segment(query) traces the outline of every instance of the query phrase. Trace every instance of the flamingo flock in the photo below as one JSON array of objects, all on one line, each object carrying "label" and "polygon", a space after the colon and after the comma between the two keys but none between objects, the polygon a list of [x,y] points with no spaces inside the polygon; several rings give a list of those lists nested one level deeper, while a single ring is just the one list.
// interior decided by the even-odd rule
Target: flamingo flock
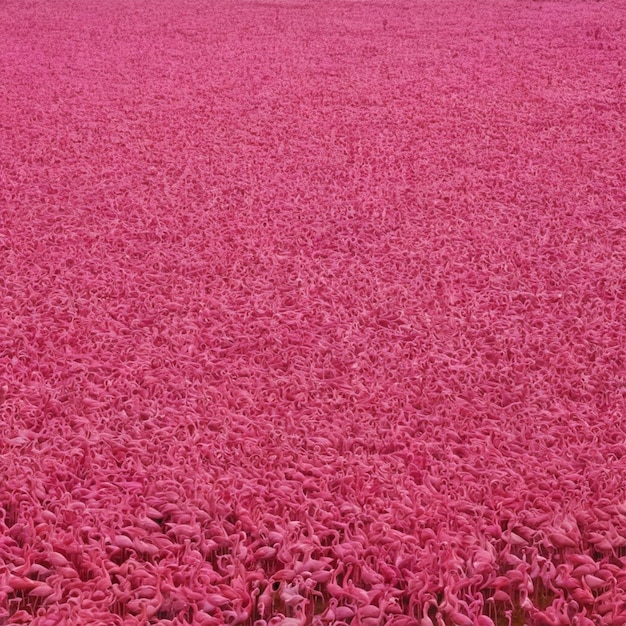
[{"label": "flamingo flock", "polygon": [[624,86],[626,14],[621,0],[302,1],[290,0],[2,0],[0,12],[0,624],[124,626],[621,626],[626,620],[626,213]]}]

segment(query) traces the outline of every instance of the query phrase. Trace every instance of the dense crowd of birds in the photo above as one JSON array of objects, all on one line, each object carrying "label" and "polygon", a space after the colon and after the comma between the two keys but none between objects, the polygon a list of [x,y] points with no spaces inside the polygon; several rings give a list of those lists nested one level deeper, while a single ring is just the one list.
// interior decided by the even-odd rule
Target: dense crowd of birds
[{"label": "dense crowd of birds", "polygon": [[623,3],[607,2],[266,2],[6,0],[0,4],[0,410],[0,624],[339,626],[618,626],[626,623],[626,237],[624,163]]}]

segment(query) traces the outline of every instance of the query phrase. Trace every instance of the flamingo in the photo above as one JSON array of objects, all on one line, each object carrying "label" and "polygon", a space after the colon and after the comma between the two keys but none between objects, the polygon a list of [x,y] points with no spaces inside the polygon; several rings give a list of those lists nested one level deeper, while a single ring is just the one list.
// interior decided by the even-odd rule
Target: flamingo
[{"label": "flamingo", "polygon": [[259,595],[257,603],[257,610],[261,617],[266,618],[269,616],[272,611],[273,607],[273,602],[274,594],[272,589],[272,585],[271,583],[266,586],[264,591]]},{"label": "flamingo", "polygon": [[289,609],[294,610],[298,607],[302,607],[308,605],[308,600],[299,593],[299,587],[296,583],[291,585],[286,585],[280,593],[280,598]]}]

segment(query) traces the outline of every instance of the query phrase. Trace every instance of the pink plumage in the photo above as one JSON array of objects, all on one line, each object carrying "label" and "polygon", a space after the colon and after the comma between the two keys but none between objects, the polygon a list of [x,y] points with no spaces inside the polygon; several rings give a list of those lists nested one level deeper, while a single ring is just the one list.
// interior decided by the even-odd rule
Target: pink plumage
[{"label": "pink plumage", "polygon": [[178,0],[1,0],[0,16],[0,624],[368,624],[555,624],[624,623],[626,555],[626,377],[626,203],[624,169],[624,4],[619,0],[526,1]]}]

